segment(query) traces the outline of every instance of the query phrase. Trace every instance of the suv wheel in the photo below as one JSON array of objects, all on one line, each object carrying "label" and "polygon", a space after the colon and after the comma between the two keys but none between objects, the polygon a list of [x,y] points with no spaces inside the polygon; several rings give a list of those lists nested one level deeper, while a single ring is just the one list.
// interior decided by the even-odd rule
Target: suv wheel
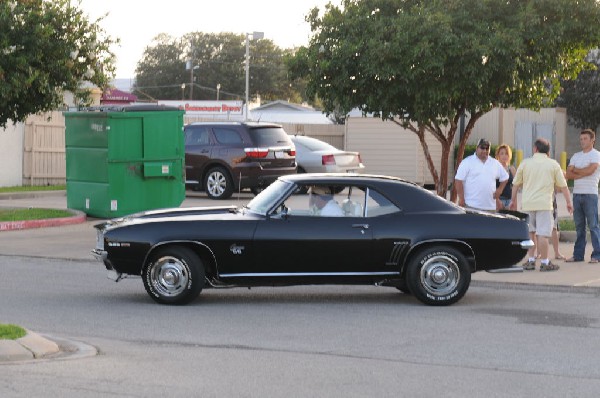
[{"label": "suv wheel", "polygon": [[228,199],[233,194],[233,184],[232,179],[227,171],[221,167],[214,167],[208,171],[205,177],[204,184],[205,191],[210,199]]}]

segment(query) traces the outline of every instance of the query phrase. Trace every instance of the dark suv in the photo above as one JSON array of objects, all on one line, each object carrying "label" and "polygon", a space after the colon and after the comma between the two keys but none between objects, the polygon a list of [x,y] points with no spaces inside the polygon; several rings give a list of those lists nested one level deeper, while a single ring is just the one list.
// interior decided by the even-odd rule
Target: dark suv
[{"label": "dark suv", "polygon": [[249,122],[199,122],[186,125],[184,129],[185,143],[186,183],[195,189],[204,190],[211,199],[228,199],[234,191],[249,188],[255,193],[281,176],[296,173],[295,147],[288,135],[280,125],[267,123]]}]

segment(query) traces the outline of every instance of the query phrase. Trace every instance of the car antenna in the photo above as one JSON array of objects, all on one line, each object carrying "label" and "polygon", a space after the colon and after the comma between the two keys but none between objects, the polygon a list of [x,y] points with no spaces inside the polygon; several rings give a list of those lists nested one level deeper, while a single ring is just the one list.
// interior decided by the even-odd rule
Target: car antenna
[{"label": "car antenna", "polygon": [[238,202],[238,208],[241,202],[241,170],[239,174],[238,185],[238,196],[237,194]]}]

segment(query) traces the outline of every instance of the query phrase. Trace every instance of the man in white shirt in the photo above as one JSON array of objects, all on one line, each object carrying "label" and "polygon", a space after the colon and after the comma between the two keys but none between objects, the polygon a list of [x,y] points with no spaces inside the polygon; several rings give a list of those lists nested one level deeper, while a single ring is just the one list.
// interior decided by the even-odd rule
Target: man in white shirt
[{"label": "man in white shirt", "polygon": [[344,217],[344,212],[334,199],[330,189],[322,186],[314,186],[310,188],[309,195],[310,195],[309,199],[310,207],[315,209],[315,214],[324,217]]},{"label": "man in white shirt", "polygon": [[[495,212],[496,210],[496,200],[502,192],[508,180],[509,176],[507,172],[499,161],[489,156],[490,150],[490,142],[485,139],[480,139],[474,154],[463,159],[458,168],[455,178],[455,182],[458,199],[458,203],[460,206],[474,209]],[[496,180],[500,181],[499,187],[496,187]]]},{"label": "man in white shirt", "polygon": [[566,179],[574,179],[573,196],[573,202],[574,210],[573,214],[576,230],[576,239],[572,257],[565,261],[570,262],[579,262],[584,260],[586,241],[586,223],[589,228],[593,247],[590,263],[600,263],[600,232],[598,212],[598,185],[600,178],[600,152],[594,149],[595,137],[595,132],[589,128],[580,132],[580,144],[582,151],[575,153],[572,157],[566,172]]}]

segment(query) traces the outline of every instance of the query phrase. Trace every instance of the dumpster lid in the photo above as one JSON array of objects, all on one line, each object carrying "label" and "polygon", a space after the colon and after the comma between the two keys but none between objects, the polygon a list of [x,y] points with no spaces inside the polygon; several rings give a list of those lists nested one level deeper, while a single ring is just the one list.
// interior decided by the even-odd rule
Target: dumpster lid
[{"label": "dumpster lid", "polygon": [[156,104],[141,104],[137,105],[107,105],[91,107],[87,108],[87,111],[112,112],[133,112],[156,111],[176,111],[181,110],[177,107],[173,106],[162,105]]}]

